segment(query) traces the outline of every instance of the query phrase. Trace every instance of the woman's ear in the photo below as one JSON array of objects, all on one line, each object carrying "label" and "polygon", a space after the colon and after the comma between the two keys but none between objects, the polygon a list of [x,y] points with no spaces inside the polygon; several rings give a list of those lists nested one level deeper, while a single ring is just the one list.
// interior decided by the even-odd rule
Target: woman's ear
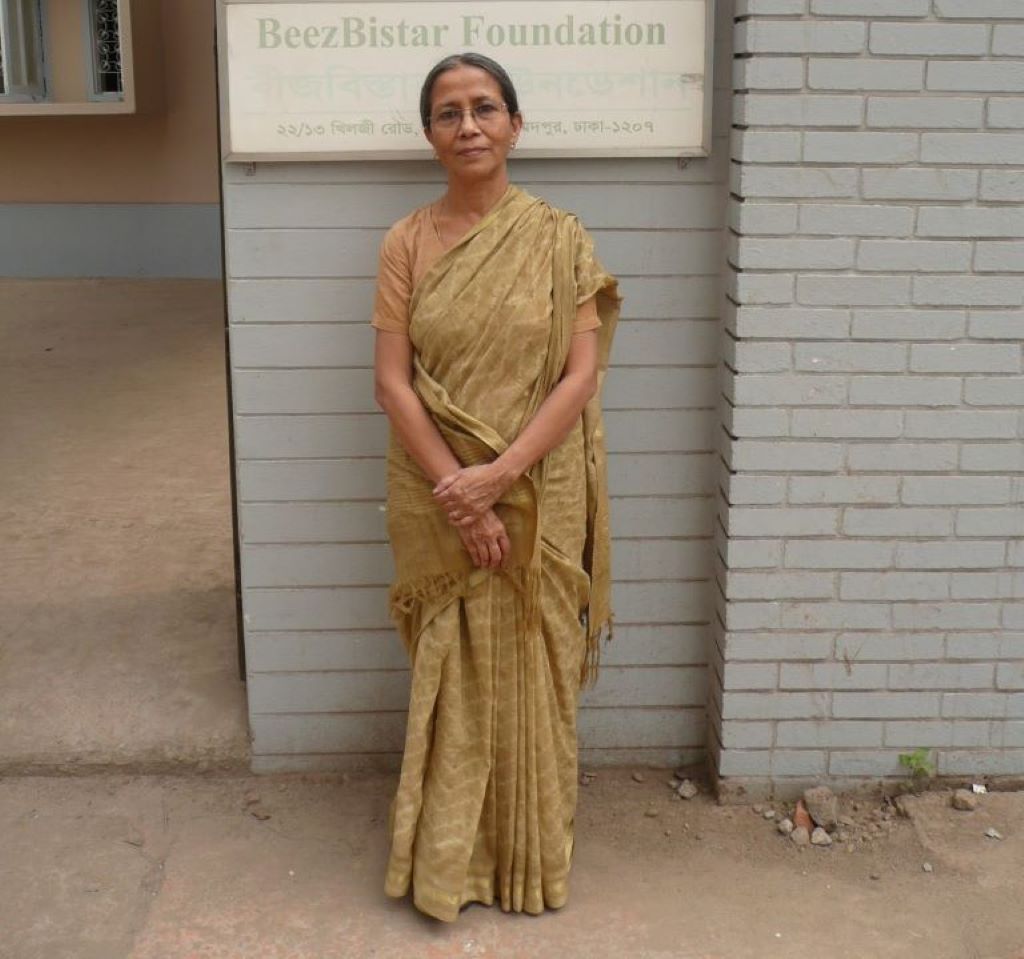
[{"label": "woman's ear", "polygon": [[425,137],[433,149],[433,155],[434,159],[438,159],[438,154],[435,146],[434,145],[432,130],[428,127],[424,127],[423,130]]}]

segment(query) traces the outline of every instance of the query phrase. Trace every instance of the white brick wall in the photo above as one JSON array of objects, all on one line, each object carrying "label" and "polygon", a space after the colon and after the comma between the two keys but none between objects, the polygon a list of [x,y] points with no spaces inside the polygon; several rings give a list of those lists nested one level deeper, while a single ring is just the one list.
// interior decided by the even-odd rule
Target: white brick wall
[{"label": "white brick wall", "polygon": [[934,748],[941,774],[1024,774],[1024,426],[1024,208],[1024,2],[1020,0],[747,0],[737,5],[734,112],[723,379],[718,619],[712,661],[711,726],[716,775],[726,784],[798,789],[806,780],[901,776],[898,755],[922,745]]}]

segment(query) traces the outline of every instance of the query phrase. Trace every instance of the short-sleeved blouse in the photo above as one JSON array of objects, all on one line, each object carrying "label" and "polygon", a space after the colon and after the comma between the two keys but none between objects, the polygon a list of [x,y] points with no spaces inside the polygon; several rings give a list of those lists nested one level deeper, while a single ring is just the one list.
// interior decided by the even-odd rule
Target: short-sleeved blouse
[{"label": "short-sleeved blouse", "polygon": [[[423,206],[396,222],[387,232],[380,247],[378,274],[374,309],[371,325],[385,331],[407,333],[409,324],[408,307],[413,289],[430,267],[445,251],[431,221],[428,206]],[[599,328],[601,324],[594,296],[577,305],[577,314],[573,327],[573,333]]]}]

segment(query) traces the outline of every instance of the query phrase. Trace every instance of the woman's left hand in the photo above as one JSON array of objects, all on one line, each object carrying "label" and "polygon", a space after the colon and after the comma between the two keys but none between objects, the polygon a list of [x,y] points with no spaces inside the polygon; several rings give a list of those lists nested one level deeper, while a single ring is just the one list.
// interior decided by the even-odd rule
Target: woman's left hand
[{"label": "woman's left hand", "polygon": [[442,478],[434,488],[433,494],[437,502],[446,512],[450,521],[457,526],[466,526],[475,522],[494,505],[505,491],[506,487],[497,470],[490,464],[481,464],[462,468]]}]

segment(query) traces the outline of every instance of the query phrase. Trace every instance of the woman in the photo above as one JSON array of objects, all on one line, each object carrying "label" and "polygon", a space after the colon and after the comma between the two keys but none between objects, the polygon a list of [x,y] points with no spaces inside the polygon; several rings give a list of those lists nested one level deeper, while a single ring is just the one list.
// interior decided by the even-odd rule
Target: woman
[{"label": "woman", "polygon": [[392,425],[388,461],[388,530],[396,566],[389,604],[412,664],[412,687],[400,784],[390,807],[386,894],[400,898],[412,887],[415,907],[442,920],[456,920],[461,906],[473,901],[536,914],[566,903],[577,791],[576,713],[579,689],[596,678],[599,636],[610,629],[607,498],[599,394],[620,303],[616,282],[595,259],[588,236],[575,218],[510,185],[505,161],[523,129],[515,91],[504,69],[485,56],[468,53],[445,58],[426,77],[419,105],[425,134],[449,178],[445,195],[394,224],[382,243],[374,317],[376,398]]}]

